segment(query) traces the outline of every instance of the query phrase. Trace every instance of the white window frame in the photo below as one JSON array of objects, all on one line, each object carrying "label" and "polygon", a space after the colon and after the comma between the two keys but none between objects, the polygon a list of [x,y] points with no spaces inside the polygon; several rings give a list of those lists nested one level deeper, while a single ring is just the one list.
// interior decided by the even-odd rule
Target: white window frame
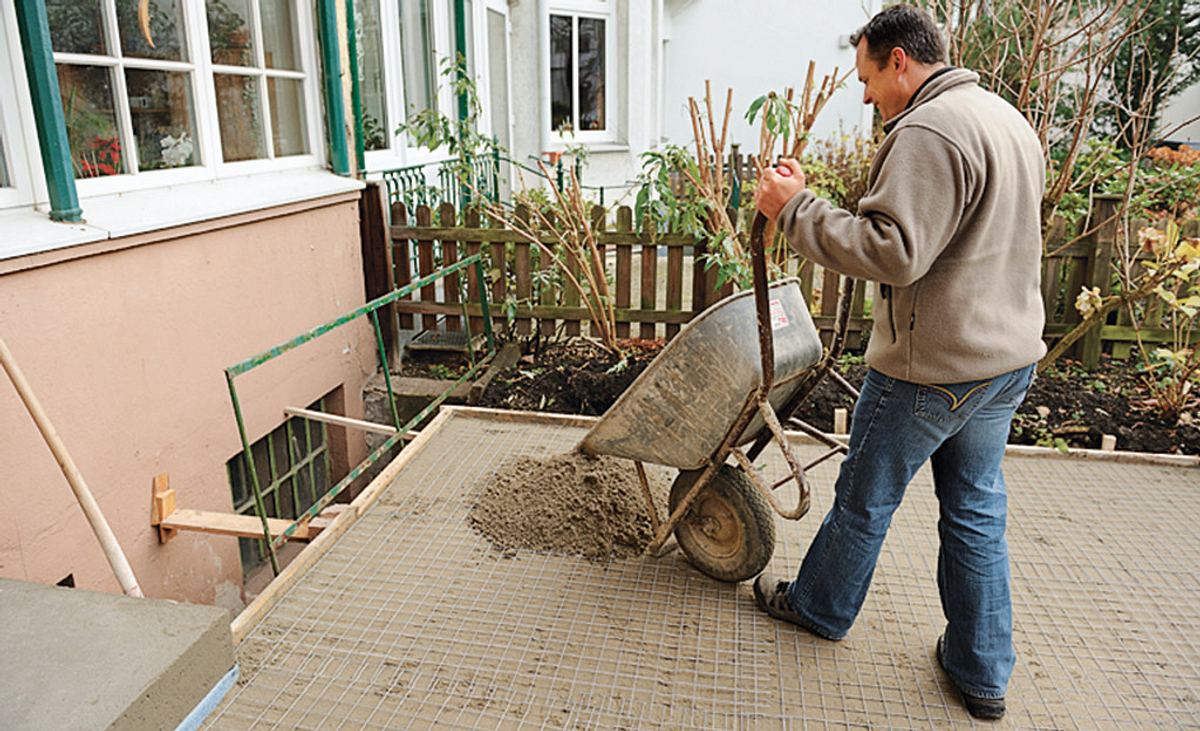
[{"label": "white window frame", "polygon": [[0,209],[32,206],[37,196],[34,182],[40,179],[33,174],[34,165],[40,165],[40,157],[37,153],[36,134],[33,130],[32,105],[24,75],[24,64],[16,22],[15,7],[13,3],[0,4],[0,143],[3,147],[3,156],[11,184],[7,187],[0,187]]},{"label": "white window frame", "polygon": [[[55,63],[75,63],[96,66],[186,71],[190,73],[199,164],[182,168],[76,179],[76,186],[80,199],[265,172],[320,166],[324,164],[324,147],[315,34],[313,0],[294,0],[297,50],[302,71],[264,70],[259,0],[252,0],[252,33],[255,40],[256,66],[229,67],[212,63],[205,2],[180,0],[185,41],[190,61],[184,62],[151,60],[125,56],[119,62],[112,56],[54,53]],[[258,78],[267,158],[227,163],[222,157],[214,73],[234,73]],[[265,76],[303,79],[306,134],[309,152],[275,159]],[[135,150],[124,72],[112,73],[114,100],[123,150]],[[114,1],[102,0],[107,22],[104,31],[107,45],[114,55],[120,41]]]},{"label": "white window frame", "polygon": [[[574,144],[610,144],[618,141],[617,66],[617,17],[615,5],[611,0],[544,0],[539,22],[540,38],[541,119],[543,147],[544,151],[557,151]],[[572,133],[562,134],[552,126],[551,78],[550,63],[550,19],[552,15],[599,19],[605,21],[605,112],[606,128],[601,131],[576,130]],[[576,116],[579,110],[578,95],[578,32],[573,32],[572,56],[575,63],[573,93]]]},{"label": "white window frame", "polygon": [[[446,154],[409,145],[406,136],[395,134],[395,130],[406,117],[406,95],[399,18],[401,0],[357,0],[361,2],[377,2],[380,6],[380,16],[384,30],[382,39],[385,71],[385,96],[388,109],[388,147],[380,150],[367,151],[364,158],[367,170],[377,172],[407,166],[446,160]],[[449,0],[430,0],[433,17],[434,71],[438,107],[442,114],[452,117],[456,112],[456,100],[450,89],[442,84],[441,61],[454,53],[454,33]],[[468,40],[472,48],[478,48],[478,24],[480,0],[475,0],[472,4],[474,37]]]},{"label": "white window frame", "polygon": [[476,81],[481,103],[481,128],[494,137],[500,137],[492,125],[492,104],[497,90],[492,89],[490,73],[485,72],[491,58],[489,43],[487,12],[492,11],[497,12],[503,17],[505,24],[505,65],[507,72],[505,76],[506,93],[509,104],[508,118],[504,122],[507,126],[507,137],[511,144],[514,134],[512,83],[512,26],[511,15],[507,0],[477,0],[476,20],[475,47],[477,58],[483,62],[476,65],[477,77]]}]

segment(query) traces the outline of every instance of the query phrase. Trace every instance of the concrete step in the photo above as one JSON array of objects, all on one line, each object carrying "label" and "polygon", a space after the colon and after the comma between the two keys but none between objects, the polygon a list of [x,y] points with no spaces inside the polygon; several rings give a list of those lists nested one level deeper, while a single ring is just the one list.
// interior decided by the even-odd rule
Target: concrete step
[{"label": "concrete step", "polygon": [[55,729],[129,729],[176,728],[235,665],[227,610],[219,608],[124,596],[0,579],[0,645],[5,659],[0,668],[0,728],[9,731]]}]

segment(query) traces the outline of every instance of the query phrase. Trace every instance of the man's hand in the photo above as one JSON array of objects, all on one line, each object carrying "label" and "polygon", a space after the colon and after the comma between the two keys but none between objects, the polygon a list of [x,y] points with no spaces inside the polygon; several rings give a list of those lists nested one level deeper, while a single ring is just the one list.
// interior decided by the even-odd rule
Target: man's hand
[{"label": "man's hand", "polygon": [[780,171],[771,166],[763,170],[755,195],[755,203],[758,210],[771,221],[775,220],[787,202],[798,193],[806,189],[806,179],[798,161],[791,158],[785,158],[780,161]]}]

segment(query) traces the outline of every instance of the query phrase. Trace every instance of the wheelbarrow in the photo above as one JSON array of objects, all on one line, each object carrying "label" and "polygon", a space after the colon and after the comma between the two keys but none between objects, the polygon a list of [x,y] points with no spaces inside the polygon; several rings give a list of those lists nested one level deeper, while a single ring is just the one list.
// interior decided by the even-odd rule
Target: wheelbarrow
[{"label": "wheelbarrow", "polygon": [[[656,555],[672,534],[689,561],[702,572],[721,581],[738,582],[759,575],[770,560],[775,544],[774,512],[787,519],[800,519],[810,510],[810,491],[804,471],[845,450],[845,445],[790,416],[830,368],[843,346],[854,282],[846,278],[830,348],[825,351],[796,278],[788,278],[768,285],[763,242],[766,219],[759,213],[753,222],[750,241],[754,287],[723,299],[686,324],[584,437],[578,448],[588,454],[622,457],[634,461],[654,534],[647,550]],[[646,479],[645,462],[680,470],[670,489],[666,520],[660,519]],[[782,429],[785,421],[831,446],[831,450],[806,466],[797,460]],[[765,484],[752,462],[772,440],[779,446],[791,473],[772,485]],[[793,480],[800,490],[798,504],[788,509],[777,497],[774,490]],[[838,379],[857,398],[856,391]]]}]

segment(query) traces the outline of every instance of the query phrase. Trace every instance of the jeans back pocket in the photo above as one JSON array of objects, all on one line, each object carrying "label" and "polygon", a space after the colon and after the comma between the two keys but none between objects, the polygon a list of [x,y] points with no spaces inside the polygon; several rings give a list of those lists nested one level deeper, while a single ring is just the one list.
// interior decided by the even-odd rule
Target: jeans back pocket
[{"label": "jeans back pocket", "polygon": [[934,423],[943,423],[965,421],[984,403],[996,379],[987,379],[980,381],[946,385],[930,384],[918,384],[914,414]]}]

